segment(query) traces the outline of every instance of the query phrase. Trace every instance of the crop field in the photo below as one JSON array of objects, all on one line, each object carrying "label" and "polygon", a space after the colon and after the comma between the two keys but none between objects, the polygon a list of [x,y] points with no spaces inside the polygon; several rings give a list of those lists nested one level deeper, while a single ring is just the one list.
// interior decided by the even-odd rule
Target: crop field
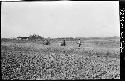
[{"label": "crop field", "polygon": [[51,40],[51,41],[50,45],[43,45],[41,41],[32,42],[26,41],[1,41],[1,63],[2,79],[7,80],[73,80],[92,79],[120,79],[120,39],[93,39],[91,38],[86,40],[82,40],[82,44],[79,48],[76,42],[77,41],[66,41],[66,46],[60,46],[59,44],[60,40]]}]

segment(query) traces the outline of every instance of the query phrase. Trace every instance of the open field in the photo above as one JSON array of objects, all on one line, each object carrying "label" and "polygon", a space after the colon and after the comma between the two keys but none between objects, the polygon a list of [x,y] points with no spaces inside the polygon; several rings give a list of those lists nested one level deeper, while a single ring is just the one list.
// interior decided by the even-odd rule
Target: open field
[{"label": "open field", "polygon": [[51,44],[49,45],[43,45],[41,41],[32,42],[26,41],[2,41],[1,44],[1,65],[2,75],[2,79],[11,79],[30,80],[46,80],[44,79],[52,80],[56,80],[63,79],[61,80],[78,79],[120,79],[120,39],[116,38],[112,39],[109,38],[105,39],[95,39],[91,38],[89,39],[85,39],[87,40],[82,39],[82,45],[79,49],[75,41],[66,41],[66,46],[60,46],[59,44],[60,40],[51,40]]}]

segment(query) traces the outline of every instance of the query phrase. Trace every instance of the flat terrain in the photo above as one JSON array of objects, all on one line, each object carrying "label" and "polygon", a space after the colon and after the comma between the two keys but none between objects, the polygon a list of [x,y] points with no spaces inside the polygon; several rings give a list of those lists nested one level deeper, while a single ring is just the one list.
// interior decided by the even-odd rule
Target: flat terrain
[{"label": "flat terrain", "polygon": [[82,46],[79,48],[75,41],[69,40],[71,41],[66,41],[66,46],[60,46],[59,44],[60,40],[51,40],[51,44],[49,45],[43,45],[41,41],[32,42],[26,41],[1,41],[1,59],[2,79],[11,79],[30,80],[39,80],[37,79],[44,80],[46,79],[51,80],[56,80],[63,79],[61,80],[78,79],[112,79],[112,78],[116,79],[120,79],[120,39],[118,38],[109,38],[103,39],[105,38],[95,39],[91,38],[89,39],[85,39],[87,40],[82,39]]}]

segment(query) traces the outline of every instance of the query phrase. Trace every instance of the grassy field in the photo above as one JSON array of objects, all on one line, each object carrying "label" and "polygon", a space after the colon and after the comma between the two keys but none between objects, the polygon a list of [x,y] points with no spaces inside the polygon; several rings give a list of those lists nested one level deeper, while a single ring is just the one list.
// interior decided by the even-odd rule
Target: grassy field
[{"label": "grassy field", "polygon": [[8,41],[10,40],[5,41],[1,41],[1,65],[2,75],[2,79],[7,80],[12,80],[16,79],[23,80],[61,80],[66,80],[93,79],[120,79],[120,39],[118,38],[104,38],[96,39],[91,38],[84,40],[85,39],[81,39],[82,41],[82,45],[79,49],[75,41],[66,41],[66,46],[60,46],[59,44],[60,40],[51,40],[51,44],[49,45],[43,45],[41,41],[32,42],[26,41]]}]

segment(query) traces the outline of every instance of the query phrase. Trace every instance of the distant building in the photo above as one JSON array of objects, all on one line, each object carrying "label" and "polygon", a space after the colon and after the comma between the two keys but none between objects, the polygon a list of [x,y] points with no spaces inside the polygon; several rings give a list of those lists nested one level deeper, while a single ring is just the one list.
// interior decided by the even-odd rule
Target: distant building
[{"label": "distant building", "polygon": [[28,37],[17,37],[17,40],[28,40],[30,38]]}]

